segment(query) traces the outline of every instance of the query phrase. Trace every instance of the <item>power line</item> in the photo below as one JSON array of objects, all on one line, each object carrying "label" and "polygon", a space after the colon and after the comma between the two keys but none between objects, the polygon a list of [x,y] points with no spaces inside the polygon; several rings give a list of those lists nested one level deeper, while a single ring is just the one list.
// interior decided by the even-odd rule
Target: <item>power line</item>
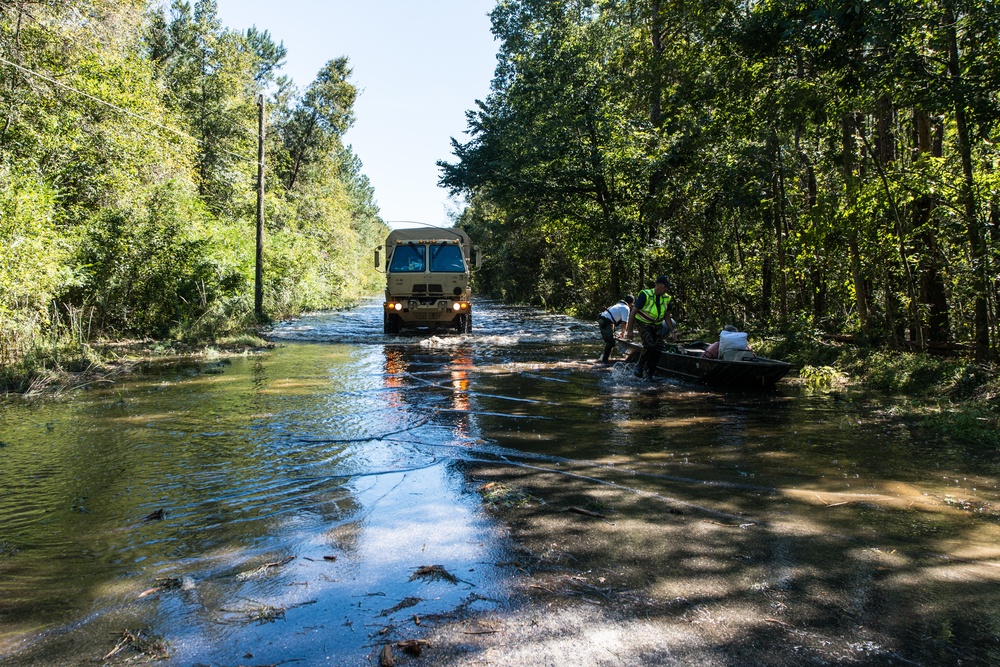
[{"label": "power line", "polygon": [[[111,103],[40,73],[12,62],[0,56],[0,62],[7,64],[25,73],[39,78],[110,108],[164,130],[193,141],[197,144],[204,146],[206,142],[175,128],[170,127],[151,119]],[[257,160],[222,149],[216,149],[220,152],[251,163],[256,164]]]}]

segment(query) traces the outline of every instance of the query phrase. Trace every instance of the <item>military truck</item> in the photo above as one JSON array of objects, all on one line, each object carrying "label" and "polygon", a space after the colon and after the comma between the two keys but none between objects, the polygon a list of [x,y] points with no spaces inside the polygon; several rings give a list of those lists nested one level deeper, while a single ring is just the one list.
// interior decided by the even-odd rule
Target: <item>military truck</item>
[{"label": "military truck", "polygon": [[468,235],[462,229],[429,227],[392,230],[386,239],[384,265],[381,256],[381,248],[375,249],[375,267],[386,274],[386,284],[384,308],[384,333],[396,334],[405,328],[428,328],[451,327],[461,333],[470,333],[472,328],[472,310],[470,280],[472,268],[479,268],[481,260],[478,246],[473,246]]}]

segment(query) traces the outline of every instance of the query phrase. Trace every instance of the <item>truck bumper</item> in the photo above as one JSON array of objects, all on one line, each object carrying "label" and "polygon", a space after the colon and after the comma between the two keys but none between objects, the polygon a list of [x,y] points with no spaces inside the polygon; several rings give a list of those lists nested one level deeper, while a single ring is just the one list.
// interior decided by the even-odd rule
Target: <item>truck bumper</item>
[{"label": "truck bumper", "polygon": [[422,303],[415,299],[402,298],[384,302],[386,313],[398,316],[405,323],[417,325],[430,324],[452,323],[457,316],[470,314],[473,306],[467,301],[455,301],[447,299],[440,299],[432,303]]}]

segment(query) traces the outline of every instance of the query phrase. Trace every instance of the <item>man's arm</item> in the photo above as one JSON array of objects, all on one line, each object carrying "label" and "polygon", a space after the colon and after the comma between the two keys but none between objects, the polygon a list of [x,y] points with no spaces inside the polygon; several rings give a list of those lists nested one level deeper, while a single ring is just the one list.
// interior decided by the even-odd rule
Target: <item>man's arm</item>
[{"label": "man's arm", "polygon": [[632,339],[634,331],[636,313],[644,306],[646,299],[646,292],[640,292],[636,298],[633,304],[630,308],[630,312],[626,332],[626,338]]},{"label": "man's arm", "polygon": [[625,337],[630,340],[633,338],[634,332],[635,315],[637,311],[636,307],[633,305],[630,309],[628,321],[625,332]]}]

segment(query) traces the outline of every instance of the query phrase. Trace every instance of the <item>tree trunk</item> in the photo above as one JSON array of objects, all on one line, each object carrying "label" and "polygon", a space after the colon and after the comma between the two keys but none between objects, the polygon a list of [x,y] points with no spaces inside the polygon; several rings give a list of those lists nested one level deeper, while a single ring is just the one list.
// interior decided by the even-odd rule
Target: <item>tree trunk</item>
[{"label": "tree trunk", "polygon": [[[920,243],[918,270],[920,291],[920,301],[926,312],[926,336],[916,336],[917,340],[944,342],[950,339],[949,309],[942,270],[942,257],[938,241],[938,231],[934,213],[934,202],[930,195],[925,194],[915,199],[912,209],[912,226]],[[926,111],[915,111],[913,115],[914,144],[916,153],[915,160],[918,164],[926,157],[940,157],[940,145],[932,142],[931,121]],[[925,327],[922,320],[917,326]]]},{"label": "tree trunk", "polygon": [[954,103],[955,125],[963,176],[961,195],[972,263],[972,284],[975,302],[974,309],[974,339],[976,359],[983,362],[990,358],[990,333],[986,292],[988,284],[987,275],[987,257],[984,231],[977,212],[974,190],[974,173],[971,148],[970,125],[966,112],[966,102],[962,92],[963,86],[961,64],[958,46],[955,15],[951,2],[946,2],[943,18],[949,53],[949,76]]},{"label": "tree trunk", "polygon": [[842,119],[842,143],[845,192],[845,207],[848,211],[848,242],[851,270],[855,291],[856,304],[861,330],[867,336],[870,332],[868,298],[863,274],[859,243],[858,224],[856,209],[858,193],[858,177],[856,173],[856,143],[854,135],[854,128],[859,121],[856,113],[847,113]]},{"label": "tree trunk", "polygon": [[314,111],[310,117],[308,125],[302,135],[296,155],[292,171],[291,171],[287,185],[287,189],[291,191],[295,183],[311,138],[314,129],[317,121],[317,113]]},{"label": "tree trunk", "polygon": [[890,227],[895,230],[900,265],[903,270],[903,286],[907,295],[905,311],[898,297],[899,287],[898,276],[886,266],[882,280],[886,331],[891,333],[893,345],[904,344],[907,325],[919,331],[919,297],[913,270],[910,263],[907,241],[910,236],[905,217],[901,212],[889,181],[888,171],[897,156],[894,127],[896,116],[896,111],[891,101],[883,95],[876,105],[874,148],[870,143],[863,126],[857,124],[856,129],[873,161],[873,165],[882,183],[891,214]]},{"label": "tree trunk", "polygon": [[777,284],[779,325],[784,327],[787,322],[787,277],[785,247],[785,198],[782,171],[782,154],[779,138],[775,135],[771,137],[773,165],[771,189],[772,199],[772,218],[774,233],[774,240],[775,256],[777,264]]}]

